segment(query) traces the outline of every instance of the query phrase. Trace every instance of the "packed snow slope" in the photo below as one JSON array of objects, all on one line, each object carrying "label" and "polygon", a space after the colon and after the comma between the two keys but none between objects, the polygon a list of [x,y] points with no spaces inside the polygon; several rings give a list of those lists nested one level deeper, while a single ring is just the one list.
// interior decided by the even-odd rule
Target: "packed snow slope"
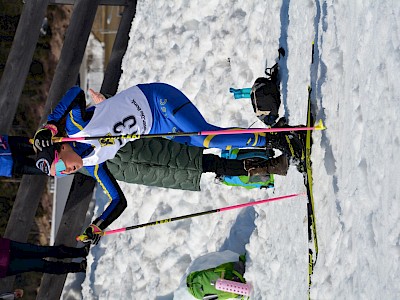
[{"label": "packed snow slope", "polygon": [[[180,0],[148,1],[140,0],[137,5],[137,11],[130,35],[129,47],[123,62],[123,72],[119,90],[141,83],[159,81],[171,84],[182,90],[195,104],[209,122],[221,126],[262,127],[262,123],[257,121],[247,100],[234,100],[228,88],[250,87],[256,78],[263,75],[265,64],[274,65],[278,47],[283,46],[288,54],[281,62],[282,116],[286,116],[292,125],[304,123],[306,119],[307,86],[311,85],[316,116],[324,121],[327,131],[314,133],[313,162],[316,221],[319,241],[319,256],[315,269],[311,291],[311,299],[400,299],[400,194],[398,157],[400,128],[398,120],[400,107],[400,2],[395,0],[373,0],[355,1],[335,0],[263,1],[255,0],[221,1]],[[106,237],[91,251],[87,276],[83,284],[83,299],[192,299],[179,285],[181,278],[192,261],[210,252],[228,250],[247,254],[248,262],[245,276],[254,286],[253,299],[307,299],[308,253],[306,218],[306,198],[304,196],[246,209],[215,214],[131,231]],[[293,166],[286,177],[276,176],[276,190],[248,190],[215,184],[213,174],[202,176],[201,193],[171,190],[120,183],[128,201],[128,207],[121,217],[112,225],[112,229],[266,198],[305,191],[301,174]],[[315,58],[311,66],[311,42],[315,40]],[[98,200],[98,210],[106,205]]]}]

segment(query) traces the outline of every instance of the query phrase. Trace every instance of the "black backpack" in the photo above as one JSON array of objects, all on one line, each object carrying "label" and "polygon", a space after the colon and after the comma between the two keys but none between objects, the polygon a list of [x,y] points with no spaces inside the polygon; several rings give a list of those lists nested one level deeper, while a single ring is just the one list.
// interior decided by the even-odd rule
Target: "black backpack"
[{"label": "black backpack", "polygon": [[278,64],[276,64],[271,68],[265,69],[266,77],[260,77],[256,79],[252,87],[251,94],[251,100],[254,111],[257,117],[267,125],[274,125],[279,116],[278,112],[281,103],[281,99],[278,76]]}]

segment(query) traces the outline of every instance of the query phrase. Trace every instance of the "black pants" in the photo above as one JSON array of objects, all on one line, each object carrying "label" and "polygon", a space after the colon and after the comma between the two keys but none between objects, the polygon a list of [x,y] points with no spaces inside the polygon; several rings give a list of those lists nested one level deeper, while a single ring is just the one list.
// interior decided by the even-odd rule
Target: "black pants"
[{"label": "black pants", "polygon": [[86,252],[85,248],[77,248],[62,246],[40,246],[27,243],[21,243],[14,241],[10,241],[10,262],[7,273],[8,276],[26,272],[33,271],[55,274],[63,274],[71,272],[77,272],[81,271],[80,263],[69,263],[49,261],[42,258],[49,257],[62,259],[65,258],[77,258],[86,256]]},{"label": "black pants", "polygon": [[245,170],[243,160],[229,159],[222,158],[216,155],[210,154],[204,154],[202,162],[203,168],[203,172],[213,172],[217,174],[217,175],[236,176],[248,175],[248,171]]},{"label": "black pants", "polygon": [[36,166],[35,158],[29,156],[35,156],[35,151],[34,153],[33,147],[29,142],[29,138],[25,137],[15,136],[8,136],[8,142],[10,147],[11,153],[13,160],[13,175],[22,175],[26,174],[31,175],[44,175],[44,173],[39,170]]}]

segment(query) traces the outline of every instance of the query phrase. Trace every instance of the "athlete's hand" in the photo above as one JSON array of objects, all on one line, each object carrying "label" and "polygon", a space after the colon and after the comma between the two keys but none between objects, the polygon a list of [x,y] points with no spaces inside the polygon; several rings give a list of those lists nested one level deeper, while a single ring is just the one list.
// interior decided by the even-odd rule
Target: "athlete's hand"
[{"label": "athlete's hand", "polygon": [[34,149],[37,153],[37,151],[41,151],[44,149],[43,148],[51,146],[53,143],[52,139],[53,137],[52,131],[51,130],[46,128],[41,128],[43,129],[39,129],[35,134],[33,144]]},{"label": "athlete's hand", "polygon": [[35,133],[33,140],[33,147],[35,151],[35,152],[44,150],[43,149],[43,148],[51,146],[53,144],[53,140],[52,139],[58,132],[57,126],[53,124],[45,124],[44,126]]},{"label": "athlete's hand", "polygon": [[89,92],[92,99],[95,104],[98,104],[102,102],[106,99],[105,96],[98,92],[96,92],[92,89],[89,89]]},{"label": "athlete's hand", "polygon": [[104,234],[102,230],[96,225],[95,224],[91,224],[91,225],[87,227],[83,233],[79,238],[79,240],[85,243],[90,243],[94,245],[97,245],[99,241]]}]

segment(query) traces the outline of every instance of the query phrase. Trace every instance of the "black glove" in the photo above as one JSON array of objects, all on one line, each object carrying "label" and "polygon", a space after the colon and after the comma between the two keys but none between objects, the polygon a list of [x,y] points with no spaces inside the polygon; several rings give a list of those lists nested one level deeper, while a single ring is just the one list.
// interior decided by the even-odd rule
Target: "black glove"
[{"label": "black glove", "polygon": [[79,238],[82,242],[86,243],[90,243],[94,245],[97,245],[99,241],[104,234],[102,230],[96,225],[95,224],[92,224],[88,227],[87,227],[83,233]]},{"label": "black glove", "polygon": [[53,139],[53,134],[51,130],[47,128],[42,128],[35,133],[34,139],[33,146],[36,152],[38,151],[42,151],[44,149],[43,148],[51,146],[53,144],[52,137]]}]

